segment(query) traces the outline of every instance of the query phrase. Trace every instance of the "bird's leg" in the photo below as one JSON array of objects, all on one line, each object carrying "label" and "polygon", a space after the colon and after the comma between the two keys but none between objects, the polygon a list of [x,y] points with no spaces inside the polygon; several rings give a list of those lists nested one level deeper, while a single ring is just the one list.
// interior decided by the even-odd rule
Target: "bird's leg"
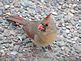
[{"label": "bird's leg", "polygon": [[46,52],[46,51],[45,47],[42,47],[43,51]]},{"label": "bird's leg", "polygon": [[48,45],[47,48],[48,50],[52,51],[52,49],[50,45]]},{"label": "bird's leg", "polygon": [[37,47],[33,42],[33,47],[36,48]]}]

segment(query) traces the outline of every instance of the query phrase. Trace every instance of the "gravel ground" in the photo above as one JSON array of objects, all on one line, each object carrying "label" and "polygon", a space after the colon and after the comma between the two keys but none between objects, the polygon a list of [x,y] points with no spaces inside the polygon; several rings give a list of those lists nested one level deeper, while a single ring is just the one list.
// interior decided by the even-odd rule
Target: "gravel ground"
[{"label": "gravel ground", "polygon": [[[81,61],[81,0],[0,0],[0,61]],[[22,16],[26,19],[30,20],[32,19],[36,20],[40,20],[44,18],[44,17],[50,13],[50,12],[52,13],[55,20],[55,21],[57,28],[58,33],[56,41],[51,45],[51,46],[53,50],[54,51],[50,51],[46,49],[46,52],[42,51],[41,47],[35,47],[37,48],[32,47],[33,45],[32,43],[28,44],[25,43],[30,40],[26,35],[23,30],[22,27],[22,25],[19,25],[19,26],[14,23],[11,22],[6,20],[4,16],[5,15],[9,14],[10,15],[18,15]]]}]

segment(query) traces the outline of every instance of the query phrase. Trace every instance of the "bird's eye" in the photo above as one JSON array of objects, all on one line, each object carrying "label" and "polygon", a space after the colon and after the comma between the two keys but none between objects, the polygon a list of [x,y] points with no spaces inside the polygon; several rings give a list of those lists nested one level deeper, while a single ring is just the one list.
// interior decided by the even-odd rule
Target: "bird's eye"
[{"label": "bird's eye", "polygon": [[46,21],[45,24],[46,28],[48,26],[49,22],[50,21]]},{"label": "bird's eye", "polygon": [[45,24],[45,26],[48,26],[48,24]]}]

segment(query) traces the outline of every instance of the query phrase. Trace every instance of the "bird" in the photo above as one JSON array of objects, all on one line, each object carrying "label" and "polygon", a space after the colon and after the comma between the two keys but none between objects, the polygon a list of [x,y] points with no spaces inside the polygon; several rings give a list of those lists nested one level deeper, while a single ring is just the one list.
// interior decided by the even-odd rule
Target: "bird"
[{"label": "bird", "polygon": [[35,21],[34,20],[32,21],[27,20],[20,16],[11,16],[7,17],[7,19],[12,21],[15,22],[19,23],[19,24],[23,25],[24,32],[27,34],[30,39],[32,39],[32,42],[36,45],[44,47],[50,45],[51,44],[56,40],[57,36],[57,30],[55,22],[54,22],[52,14],[51,13],[45,17],[44,18],[43,20]]}]

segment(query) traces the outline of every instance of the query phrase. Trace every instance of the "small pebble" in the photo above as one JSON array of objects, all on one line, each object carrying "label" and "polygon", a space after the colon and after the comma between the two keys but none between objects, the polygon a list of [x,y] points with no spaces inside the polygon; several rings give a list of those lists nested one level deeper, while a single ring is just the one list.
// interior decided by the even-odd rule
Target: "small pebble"
[{"label": "small pebble", "polygon": [[2,4],[4,3],[0,2],[0,7],[4,5]]},{"label": "small pebble", "polygon": [[79,38],[81,38],[81,34],[80,33]]},{"label": "small pebble", "polygon": [[71,31],[69,30],[67,28],[66,33],[69,33]]},{"label": "small pebble", "polygon": [[15,55],[19,52],[16,51],[13,51],[9,54],[14,55]]},{"label": "small pebble", "polygon": [[2,15],[3,14],[3,10],[0,9],[0,15]]},{"label": "small pebble", "polygon": [[5,5],[5,7],[4,5],[5,9],[9,8],[9,5]]}]

